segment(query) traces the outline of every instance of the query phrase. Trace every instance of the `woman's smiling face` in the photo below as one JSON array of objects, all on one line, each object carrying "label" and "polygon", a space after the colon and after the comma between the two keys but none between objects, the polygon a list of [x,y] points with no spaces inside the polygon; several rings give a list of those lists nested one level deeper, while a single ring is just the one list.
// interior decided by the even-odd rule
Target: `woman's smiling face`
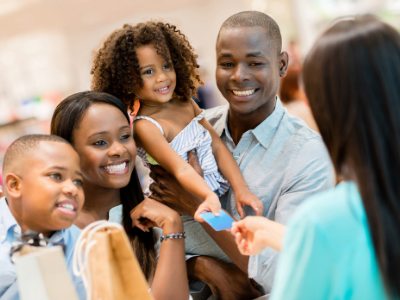
[{"label": "woman's smiling face", "polygon": [[125,115],[117,108],[109,104],[97,103],[89,107],[83,115],[78,127],[73,131],[73,141],[74,147],[81,159],[81,166],[84,182],[90,184],[108,188],[121,188],[127,186],[134,168],[136,153],[136,147],[132,135],[131,129]]}]

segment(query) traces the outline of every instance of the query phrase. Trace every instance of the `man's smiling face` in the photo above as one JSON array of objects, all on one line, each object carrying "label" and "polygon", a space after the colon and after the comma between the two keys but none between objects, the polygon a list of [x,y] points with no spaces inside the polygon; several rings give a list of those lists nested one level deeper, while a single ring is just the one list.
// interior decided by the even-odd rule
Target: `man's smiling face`
[{"label": "man's smiling face", "polygon": [[273,103],[279,87],[279,78],[285,76],[287,65],[287,54],[284,52],[278,56],[276,47],[268,37],[268,35],[264,29],[260,27],[238,27],[234,28],[222,28],[220,32],[216,47],[217,55],[217,62],[216,77],[217,85],[224,98],[229,102],[231,109],[240,114],[246,114],[254,112],[268,103]]}]

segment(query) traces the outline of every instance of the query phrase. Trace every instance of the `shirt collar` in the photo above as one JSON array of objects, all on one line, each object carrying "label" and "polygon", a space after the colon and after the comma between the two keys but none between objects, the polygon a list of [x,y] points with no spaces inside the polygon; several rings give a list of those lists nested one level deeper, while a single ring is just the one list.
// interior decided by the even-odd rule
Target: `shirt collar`
[{"label": "shirt collar", "polygon": [[[0,200],[0,225],[1,223],[4,227],[6,233],[7,232],[12,228],[16,226],[20,228],[16,220],[12,214],[4,196]],[[63,242],[64,238],[64,234],[65,230],[59,230],[61,231],[56,231],[50,238],[49,240],[51,244]]]},{"label": "shirt collar", "polygon": [[12,214],[9,208],[5,197],[2,197],[0,200],[0,222],[4,227],[6,233],[11,227],[18,226],[18,225],[16,220]]},{"label": "shirt collar", "polygon": [[[263,147],[267,149],[278,128],[284,114],[284,109],[280,100],[278,96],[276,96],[276,102],[274,110],[263,122],[258,125],[255,129],[249,130]],[[230,140],[231,138],[228,127],[228,113],[229,107],[222,115],[220,121],[224,122],[224,127],[216,125],[216,130],[221,137],[224,132]],[[220,132],[217,131],[219,128]]]}]

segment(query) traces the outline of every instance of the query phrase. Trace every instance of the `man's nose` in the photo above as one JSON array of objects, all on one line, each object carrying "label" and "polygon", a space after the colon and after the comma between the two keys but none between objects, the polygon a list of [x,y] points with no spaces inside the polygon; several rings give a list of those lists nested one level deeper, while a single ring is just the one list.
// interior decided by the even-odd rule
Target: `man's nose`
[{"label": "man's nose", "polygon": [[244,81],[250,80],[250,76],[248,68],[243,64],[237,64],[232,75],[230,79],[233,81],[240,83],[241,83]]}]

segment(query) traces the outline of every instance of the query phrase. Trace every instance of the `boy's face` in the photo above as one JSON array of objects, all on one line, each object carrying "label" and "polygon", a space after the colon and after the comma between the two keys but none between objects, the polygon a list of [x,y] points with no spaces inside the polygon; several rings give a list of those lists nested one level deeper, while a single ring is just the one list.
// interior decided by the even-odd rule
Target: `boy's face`
[{"label": "boy's face", "polygon": [[246,114],[254,112],[268,103],[273,103],[279,88],[279,79],[286,74],[288,59],[286,52],[278,55],[274,45],[268,37],[264,29],[257,27],[245,27],[243,28],[225,28],[221,30],[216,46],[217,58],[216,80],[218,88],[222,94],[229,103],[231,109],[240,114]]},{"label": "boy's face", "polygon": [[143,103],[155,104],[159,103],[162,104],[169,101],[171,99],[176,86],[176,74],[174,68],[166,62],[162,56],[158,54],[153,45],[145,45],[135,49],[137,58],[139,62],[139,69],[143,84],[143,88],[136,88],[135,93]]},{"label": "boy's face", "polygon": [[21,169],[20,180],[19,198],[15,197],[15,190],[11,191],[14,199],[9,202],[11,210],[16,213],[16,218],[23,231],[30,229],[48,235],[55,231],[70,227],[74,222],[84,203],[84,195],[82,187],[82,176],[80,170],[80,161],[78,155],[69,144],[58,142],[46,142],[42,141],[34,152],[32,156],[23,161],[27,164]]}]

